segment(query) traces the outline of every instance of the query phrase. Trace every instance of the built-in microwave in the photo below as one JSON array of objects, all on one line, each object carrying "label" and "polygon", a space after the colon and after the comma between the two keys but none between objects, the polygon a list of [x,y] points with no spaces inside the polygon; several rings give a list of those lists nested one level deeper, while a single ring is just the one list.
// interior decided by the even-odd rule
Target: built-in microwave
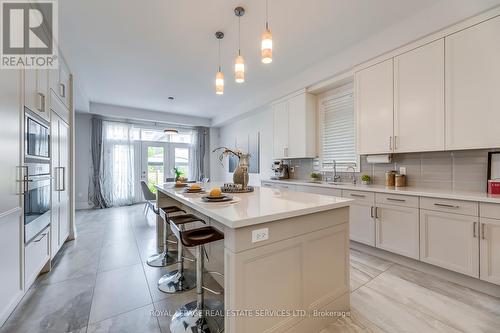
[{"label": "built-in microwave", "polygon": [[25,160],[39,160],[48,161],[50,158],[50,123],[33,113],[28,109],[25,108]]}]

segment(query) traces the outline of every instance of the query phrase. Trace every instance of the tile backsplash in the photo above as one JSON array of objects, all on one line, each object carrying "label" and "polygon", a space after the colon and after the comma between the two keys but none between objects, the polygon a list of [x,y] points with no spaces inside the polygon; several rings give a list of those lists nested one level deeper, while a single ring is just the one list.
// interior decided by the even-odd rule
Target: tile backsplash
[{"label": "tile backsplash", "polygon": [[[393,158],[393,162],[389,164],[367,164],[365,155],[361,157],[361,172],[357,174],[358,179],[361,175],[367,174],[371,176],[374,184],[382,185],[385,184],[385,172],[388,170],[395,170],[399,171],[399,167],[406,167],[407,181],[407,186],[414,186],[447,190],[468,191],[486,191],[488,160],[488,154],[489,150],[472,150],[468,151],[438,152],[394,154]],[[308,179],[311,172],[319,169],[319,163],[317,159],[301,159],[284,161],[290,166],[294,168],[294,172],[289,174],[291,179]],[[339,173],[342,178],[348,178],[348,173]]]}]

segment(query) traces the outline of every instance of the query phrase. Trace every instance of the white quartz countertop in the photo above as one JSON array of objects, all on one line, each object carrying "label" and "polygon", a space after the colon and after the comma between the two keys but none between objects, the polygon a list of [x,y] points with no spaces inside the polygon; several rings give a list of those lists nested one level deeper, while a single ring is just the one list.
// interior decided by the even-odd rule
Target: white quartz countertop
[{"label": "white quartz countertop", "polygon": [[449,199],[469,201],[483,202],[500,204],[500,195],[491,195],[485,192],[457,191],[438,189],[433,189],[414,187],[403,187],[399,188],[393,187],[388,187],[381,185],[344,184],[338,185],[334,185],[326,183],[314,183],[303,180],[264,180],[264,182],[284,184],[307,186],[319,187],[337,189],[355,190],[362,191],[395,194],[418,196],[425,197]]},{"label": "white quartz countertop", "polygon": [[[264,188],[256,186],[254,192],[238,194],[232,194],[236,200],[232,203],[206,203],[201,200],[202,195],[207,194],[195,194],[185,193],[183,188],[175,188],[172,183],[168,183],[161,185],[156,185],[157,189],[166,195],[207,216],[221,223],[230,228],[238,228],[288,218],[326,211],[349,206],[353,200],[337,197],[308,193],[304,193],[268,188]],[[223,186],[222,183],[210,183],[204,184],[204,188],[209,192],[211,188]]]}]

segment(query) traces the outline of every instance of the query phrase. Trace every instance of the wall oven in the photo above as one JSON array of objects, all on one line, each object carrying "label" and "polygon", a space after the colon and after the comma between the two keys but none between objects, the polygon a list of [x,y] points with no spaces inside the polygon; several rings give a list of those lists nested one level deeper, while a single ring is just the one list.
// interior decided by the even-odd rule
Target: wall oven
[{"label": "wall oven", "polygon": [[31,110],[25,108],[25,160],[50,161],[50,123],[49,123],[30,111]]},{"label": "wall oven", "polygon": [[51,220],[51,214],[50,210],[51,206],[51,188],[50,165],[49,163],[25,163],[24,190],[24,210],[25,242],[28,243],[50,224]]}]

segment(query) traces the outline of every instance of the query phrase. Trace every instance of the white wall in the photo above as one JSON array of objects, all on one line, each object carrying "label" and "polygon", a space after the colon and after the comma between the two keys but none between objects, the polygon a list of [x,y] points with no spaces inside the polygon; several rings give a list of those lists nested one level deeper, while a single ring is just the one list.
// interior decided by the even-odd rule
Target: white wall
[{"label": "white wall", "polygon": [[76,209],[85,209],[90,208],[88,201],[88,190],[91,171],[91,147],[90,143],[91,131],[91,119],[92,115],[79,113],[76,113],[75,122],[75,154],[76,158],[75,173],[75,203]]},{"label": "white wall", "polygon": [[[235,144],[236,138],[252,133],[260,132],[260,174],[250,174],[250,185],[260,185],[260,179],[269,179],[271,176],[272,154],[273,148],[273,116],[271,107],[267,106],[256,110],[247,117],[238,120],[220,128],[211,130],[211,151],[218,146],[226,146],[230,148],[235,148]],[[223,167],[218,160],[218,153],[211,153],[211,178],[216,181],[232,182],[232,173],[228,173],[228,162],[225,158]]]}]

